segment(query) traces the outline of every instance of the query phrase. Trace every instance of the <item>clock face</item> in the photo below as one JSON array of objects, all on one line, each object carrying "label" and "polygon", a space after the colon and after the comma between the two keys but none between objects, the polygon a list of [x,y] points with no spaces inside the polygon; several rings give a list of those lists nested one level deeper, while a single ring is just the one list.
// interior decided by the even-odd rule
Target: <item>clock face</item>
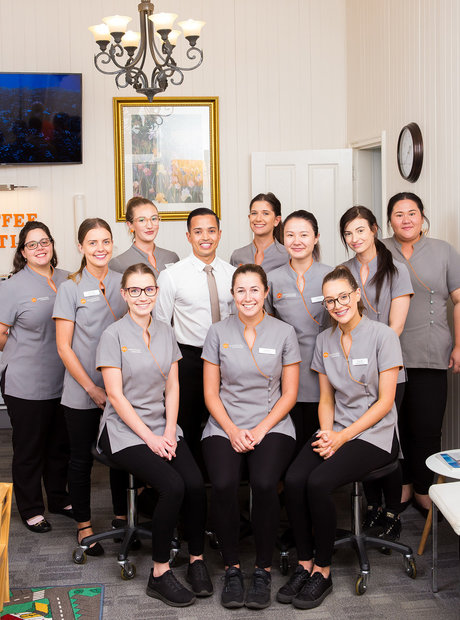
[{"label": "clock face", "polygon": [[413,166],[414,158],[414,146],[413,139],[411,133],[407,127],[402,130],[400,141],[398,155],[398,160],[401,173],[403,177],[407,179],[411,172]]}]

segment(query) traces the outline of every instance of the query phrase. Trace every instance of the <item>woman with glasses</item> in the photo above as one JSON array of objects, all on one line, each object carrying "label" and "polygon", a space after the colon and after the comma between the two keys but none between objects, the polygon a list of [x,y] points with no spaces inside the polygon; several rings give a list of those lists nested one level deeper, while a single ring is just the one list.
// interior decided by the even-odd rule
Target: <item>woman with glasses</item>
[{"label": "woman with glasses", "polygon": [[[171,327],[152,318],[151,314],[156,302],[158,287],[152,270],[142,262],[131,266],[124,272],[121,284],[121,294],[128,306],[128,313],[120,320],[109,326],[102,335],[96,355],[96,365],[102,372],[108,399],[100,424],[99,447],[119,466],[149,484],[158,492],[158,502],[153,514],[152,529],[152,552],[153,564],[148,581],[147,594],[173,606],[186,606],[195,602],[195,596],[210,596],[213,589],[203,558],[206,499],[203,479],[177,424],[179,398],[178,363],[181,355]],[[176,578],[169,567],[169,547],[182,505],[185,513],[185,537],[189,544],[190,559],[186,575],[192,591],[184,587]]]},{"label": "woman with glasses", "polygon": [[[339,226],[341,239],[345,246],[355,252],[355,256],[343,264],[348,267],[358,283],[368,318],[388,324],[399,337],[403,330],[408,312],[413,291],[409,273],[406,266],[393,258],[391,252],[377,237],[378,225],[374,214],[364,206],[354,206],[346,211],[341,217]],[[399,516],[402,480],[401,471],[398,469],[389,476],[375,481],[364,483],[364,488],[367,501],[367,512],[363,522],[363,529],[378,528],[382,537],[394,540],[400,536],[401,524]],[[399,373],[396,395],[396,405],[398,412],[404,394],[406,375],[404,369]],[[384,501],[382,506],[382,493]]]},{"label": "woman with glasses", "polygon": [[296,428],[296,455],[318,428],[318,414],[319,386],[317,374],[310,369],[317,335],[329,324],[327,312],[322,304],[322,279],[332,268],[319,262],[320,257],[318,224],[314,215],[304,210],[299,210],[290,214],[283,223],[284,245],[290,257],[289,262],[268,274],[269,290],[265,306],[269,313],[293,326],[299,342],[302,360],[300,368],[299,387],[297,402],[290,414]]},{"label": "woman with glasses", "polygon": [[63,387],[64,369],[56,348],[55,326],[51,316],[58,288],[66,278],[68,272],[56,268],[57,257],[52,236],[47,226],[39,221],[30,221],[21,229],[13,261],[13,276],[0,284],[0,349],[3,353],[0,363],[1,389],[13,429],[13,452],[12,469],[14,488],[18,509],[25,526],[33,532],[42,533],[51,530],[51,525],[44,516],[45,510],[42,492],[42,481],[46,492],[49,512],[73,517],[67,489],[67,473],[69,458],[68,436],[60,401]]},{"label": "woman with glasses", "polygon": [[[212,506],[217,535],[220,542],[226,572],[221,599],[222,605],[227,608],[247,607],[253,609],[267,608],[271,602],[271,566],[279,520],[280,507],[277,489],[278,483],[291,459],[295,448],[295,429],[288,414],[295,403],[298,389],[300,354],[294,328],[264,313],[264,302],[268,292],[267,276],[259,265],[247,264],[237,268],[233,275],[231,289],[237,313],[224,320],[211,325],[203,347],[205,400],[210,416],[203,433],[202,450],[212,486]],[[251,521],[255,538],[256,554],[255,567],[248,590],[245,595],[239,556],[239,537],[240,517],[238,492],[243,465],[248,468],[252,497]]]},{"label": "woman with glasses", "polygon": [[109,264],[110,269],[122,273],[131,265],[141,262],[151,267],[156,277],[169,264],[178,262],[179,258],[176,253],[156,246],[155,241],[159,230],[160,218],[158,211],[153,202],[140,196],[130,198],[126,206],[126,221],[128,229],[132,236],[133,242],[128,250],[116,257],[112,258]]},{"label": "woman with glasses", "polygon": [[394,401],[398,373],[402,365],[402,355],[398,337],[392,329],[383,323],[372,321],[364,316],[360,290],[349,268],[339,265],[323,279],[324,304],[329,313],[333,326],[318,335],[311,368],[319,374],[320,393],[319,412],[320,429],[305,446],[289,468],[285,478],[286,504],[296,543],[299,564],[290,579],[278,592],[277,599],[283,603],[292,603],[296,608],[307,609],[317,607],[332,590],[331,563],[336,533],[336,513],[332,495],[334,490],[343,485],[358,480],[370,471],[383,466],[397,458],[399,447],[396,433],[397,415]]},{"label": "woman with glasses", "polygon": [[282,243],[281,230],[281,203],[273,193],[269,192],[265,194],[258,194],[250,202],[248,215],[250,227],[253,233],[253,241],[248,245],[237,249],[231,254],[230,263],[236,267],[243,264],[256,264],[261,265],[266,273],[288,262],[289,256]]},{"label": "woman with glasses", "polygon": [[[52,314],[56,324],[56,339],[58,352],[66,368],[62,400],[70,441],[71,455],[69,467],[69,487],[77,528],[77,542],[92,534],[90,497],[91,493],[91,473],[93,461],[91,449],[97,437],[100,417],[106,403],[106,394],[100,374],[96,370],[96,349],[101,334],[106,327],[123,316],[126,311],[126,304],[120,295],[121,274],[108,269],[108,263],[112,254],[113,241],[110,226],[101,218],[90,218],[83,221],[78,230],[78,249],[83,256],[80,267],[59,289]],[[126,519],[126,495],[127,477],[123,471],[111,470],[110,475],[113,505],[116,518],[113,522],[114,527],[120,527],[119,520]],[[102,555],[103,549],[99,542],[86,550],[87,555],[95,556]]]}]

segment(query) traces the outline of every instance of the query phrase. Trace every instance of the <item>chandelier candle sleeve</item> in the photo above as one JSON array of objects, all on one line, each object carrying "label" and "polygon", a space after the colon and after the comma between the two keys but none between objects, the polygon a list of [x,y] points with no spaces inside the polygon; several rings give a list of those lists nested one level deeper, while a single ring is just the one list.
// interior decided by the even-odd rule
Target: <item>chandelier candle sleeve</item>
[{"label": "chandelier candle sleeve", "polygon": [[[182,84],[185,71],[191,71],[199,67],[203,60],[203,51],[195,46],[205,22],[190,19],[178,23],[189,44],[186,54],[190,66],[180,66],[173,57],[178,38],[182,33],[178,30],[173,30],[174,23],[178,16],[174,13],[154,13],[154,6],[151,0],[143,0],[138,5],[141,32],[127,31],[127,26],[132,17],[116,15],[102,18],[104,23],[89,27],[101,51],[94,56],[95,67],[101,72],[115,77],[116,87],[125,88],[130,85],[140,94],[144,94],[151,103],[155,95],[165,91],[169,84],[178,85]],[[153,63],[152,71],[145,67],[148,52]]]}]

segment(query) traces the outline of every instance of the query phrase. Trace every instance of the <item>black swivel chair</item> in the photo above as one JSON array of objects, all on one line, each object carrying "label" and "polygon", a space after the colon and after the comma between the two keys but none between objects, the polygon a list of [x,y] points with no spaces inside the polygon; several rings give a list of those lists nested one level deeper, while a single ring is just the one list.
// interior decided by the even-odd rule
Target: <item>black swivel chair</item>
[{"label": "black swivel chair", "polygon": [[[354,481],[351,497],[351,531],[339,532],[334,545],[335,549],[349,545],[355,549],[360,566],[360,573],[356,581],[355,588],[356,594],[363,595],[367,590],[370,573],[370,565],[367,553],[367,548],[383,548],[396,551],[403,555],[405,571],[409,577],[415,579],[416,575],[416,567],[411,546],[364,533],[361,526],[363,520],[362,511],[362,497],[360,481]],[[361,483],[384,477],[393,472],[399,467],[399,462],[396,460],[385,466],[374,470],[362,478]]]}]

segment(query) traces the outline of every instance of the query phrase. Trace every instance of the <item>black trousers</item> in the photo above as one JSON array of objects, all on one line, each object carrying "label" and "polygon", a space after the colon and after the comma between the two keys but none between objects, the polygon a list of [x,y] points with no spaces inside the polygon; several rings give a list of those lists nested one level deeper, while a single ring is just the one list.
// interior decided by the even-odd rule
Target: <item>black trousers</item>
[{"label": "black trousers", "polygon": [[290,415],[294,424],[296,433],[296,440],[295,457],[299,453],[309,439],[320,427],[318,416],[318,402],[297,402],[290,412]]},{"label": "black trousers", "polygon": [[57,511],[71,503],[67,491],[67,478],[69,459],[69,442],[62,408],[60,404],[60,398],[37,401],[23,399],[3,394],[13,431],[12,438],[13,447],[12,474],[16,501],[21,518],[25,520],[38,515],[43,515],[45,510],[42,492],[42,479],[46,492],[49,511]]},{"label": "black trousers", "polygon": [[315,434],[306,445],[289,468],[285,477],[285,492],[287,512],[293,529],[299,561],[307,561],[315,557],[315,563],[320,567],[330,566],[336,533],[336,510],[332,494],[334,490],[343,485],[357,480],[374,469],[386,465],[397,457],[399,446],[395,436],[391,454],[363,440],[355,439],[346,443],[331,457],[325,460],[312,450],[311,443],[317,439]]},{"label": "black trousers", "polygon": [[[70,460],[68,477],[71,502],[73,507],[75,520],[79,522],[91,521],[91,510],[90,506],[91,494],[91,474],[93,463],[93,457],[91,451],[92,446],[96,441],[99,430],[99,424],[102,410],[98,408],[85,410],[75,409],[64,406],[65,416],[70,442]],[[128,473],[110,468],[110,483],[114,515],[125,515],[127,511],[127,504],[126,491],[128,484]]]},{"label": "black trousers", "polygon": [[402,462],[403,478],[403,484],[413,484],[415,492],[419,494],[427,494],[429,487],[433,482],[433,472],[426,467],[425,461],[428,456],[441,450],[441,438],[443,421],[447,400],[447,370],[416,368],[407,368],[408,378],[404,395],[399,414],[399,427],[401,446],[404,457]]},{"label": "black trousers", "polygon": [[185,439],[197,463],[203,471],[203,459],[201,449],[201,440],[202,430],[207,421],[209,414],[204,402],[203,381],[203,371],[202,348],[189,345],[179,344],[183,358],[178,362],[180,393],[180,398],[178,418],[178,424],[182,428]]},{"label": "black trousers", "polygon": [[203,453],[212,486],[211,500],[213,521],[222,549],[223,560],[226,566],[239,564],[239,538],[240,516],[238,492],[243,466],[246,462],[249,473],[249,480],[253,495],[251,521],[255,539],[256,553],[256,566],[262,568],[271,567],[279,520],[280,507],[277,486],[292,457],[295,447],[295,440],[287,435],[273,432],[266,435],[259,445],[253,450],[246,453],[238,453],[233,449],[229,440],[220,436],[211,436],[203,440]]},{"label": "black trousers", "polygon": [[158,492],[158,500],[153,514],[152,527],[152,558],[155,562],[164,563],[169,561],[170,545],[181,508],[183,506],[185,534],[191,555],[199,555],[203,554],[206,511],[206,494],[202,476],[185,441],[181,439],[177,444],[176,457],[169,461],[157,455],[144,443],[126,448],[112,454],[107,433],[103,432],[99,443],[104,453],[125,470],[147,483]]}]

